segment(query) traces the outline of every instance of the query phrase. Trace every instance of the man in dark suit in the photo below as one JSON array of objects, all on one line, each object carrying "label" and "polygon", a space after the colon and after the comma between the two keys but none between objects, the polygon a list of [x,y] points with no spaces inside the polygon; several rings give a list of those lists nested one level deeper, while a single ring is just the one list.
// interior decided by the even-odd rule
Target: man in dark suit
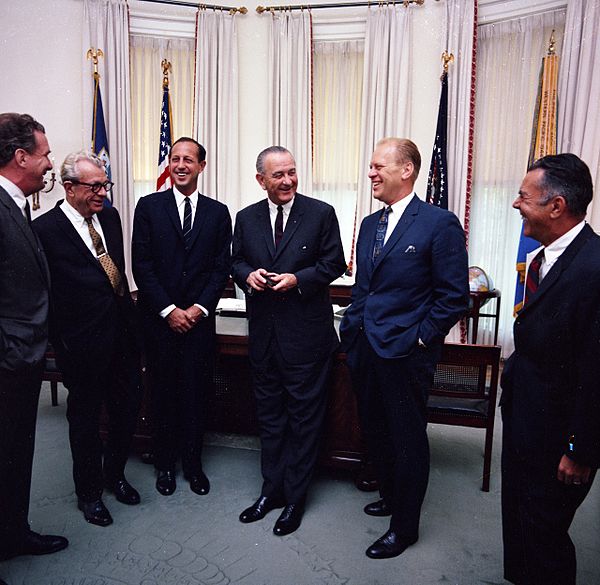
[{"label": "man in dark suit", "polygon": [[209,493],[210,484],[202,468],[201,456],[205,423],[207,387],[212,383],[212,369],[215,345],[215,309],[229,277],[231,262],[231,219],[226,206],[198,193],[198,175],[205,169],[205,148],[193,139],[184,137],[174,143],[169,155],[169,169],[174,188],[143,197],[137,205],[134,220],[132,249],[134,277],[138,286],[138,304],[143,314],[147,355],[147,365],[151,380],[154,430],[154,461],[157,472],[156,488],[162,495],[170,495],[176,490],[175,467],[177,458],[181,455],[183,472],[193,492],[202,495]]},{"label": "man in dark suit", "polygon": [[588,493],[600,461],[600,238],[584,220],[593,192],[591,175],[587,165],[572,153],[542,157],[529,168],[513,206],[522,216],[524,234],[539,241],[543,246],[530,254],[524,304],[514,323],[515,351],[505,363],[501,383],[503,391],[501,398],[503,426],[502,473],[502,504],[504,551],[504,576],[510,582],[521,585],[576,585],[576,554],[568,532],[576,510]]},{"label": "man in dark suit", "polygon": [[[61,168],[61,179],[67,197],[62,203],[34,221],[33,226],[45,249],[52,279],[51,296],[50,335],[68,394],[67,416],[73,464],[73,475],[79,508],[88,522],[100,526],[112,524],[112,518],[101,497],[104,487],[112,491],[120,502],[131,505],[139,503],[140,495],[125,479],[124,470],[138,414],[140,391],[139,337],[135,320],[135,310],[125,274],[122,232],[119,215],[115,207],[104,207],[104,201],[113,184],[107,180],[103,161],[90,151],[68,154]],[[104,450],[99,434],[99,419],[103,402],[109,415],[108,439]]]},{"label": "man in dark suit", "polygon": [[3,113],[0,117],[0,561],[24,554],[47,554],[63,549],[68,545],[67,539],[56,536],[43,536],[30,530],[28,520],[31,479],[37,409],[48,337],[47,324],[49,305],[49,276],[46,260],[39,242],[29,225],[30,217],[29,204],[26,197],[44,188],[44,174],[52,168],[49,158],[50,150],[43,126],[27,114]]},{"label": "man in dark suit", "polygon": [[240,522],[247,523],[261,520],[272,509],[285,506],[273,529],[276,535],[290,534],[300,526],[309,482],[318,454],[319,438],[325,412],[328,380],[333,352],[338,345],[328,287],[332,281],[343,273],[345,264],[337,219],[333,207],[297,193],[297,178],[294,158],[288,150],[274,145],[259,154],[256,165],[258,181],[269,197],[240,211],[236,219],[233,247],[233,278],[245,292],[249,322],[249,350],[261,437],[263,485],[260,498],[240,515]]},{"label": "man in dark suit", "polygon": [[371,159],[369,175],[374,197],[387,206],[363,220],[357,242],[356,259],[357,274],[350,305],[340,326],[342,346],[346,350],[358,399],[361,421],[371,456],[375,462],[381,499],[364,507],[368,515],[391,516],[390,529],[366,551],[367,556],[377,559],[397,556],[418,539],[420,511],[427,487],[429,470],[429,449],[426,431],[426,405],[428,393],[446,334],[468,308],[468,267],[464,232],[457,218],[452,213],[420,201],[413,189],[421,164],[420,154],[415,144],[405,139],[387,138],[378,143]]}]

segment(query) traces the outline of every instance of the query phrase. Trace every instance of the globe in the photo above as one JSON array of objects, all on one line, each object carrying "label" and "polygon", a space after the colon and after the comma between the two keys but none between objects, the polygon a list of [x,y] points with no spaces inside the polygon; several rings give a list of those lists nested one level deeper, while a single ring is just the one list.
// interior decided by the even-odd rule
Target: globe
[{"label": "globe", "polygon": [[483,269],[477,266],[471,266],[469,269],[469,284],[470,292],[488,292],[494,290],[494,285],[491,279]]}]

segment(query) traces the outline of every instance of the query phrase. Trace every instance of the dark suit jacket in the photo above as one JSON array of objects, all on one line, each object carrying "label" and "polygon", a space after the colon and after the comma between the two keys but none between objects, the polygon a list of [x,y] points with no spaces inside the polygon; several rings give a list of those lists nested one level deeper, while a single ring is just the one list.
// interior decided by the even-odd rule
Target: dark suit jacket
[{"label": "dark suit jacket", "polygon": [[246,279],[252,271],[262,267],[270,272],[295,274],[298,281],[298,287],[284,293],[251,291],[246,297],[249,324],[250,356],[259,360],[265,353],[273,334],[283,355],[291,363],[306,363],[321,360],[337,347],[337,338],[333,325],[333,316],[328,285],[343,273],[346,266],[335,211],[330,205],[297,193],[286,226],[283,238],[277,250],[275,250],[267,198],[237,213],[233,245],[233,278],[243,291],[248,291]]},{"label": "dark suit jacket", "polygon": [[126,295],[120,298],[116,296],[102,266],[87,247],[62,210],[56,207],[34,220],[33,226],[44,246],[52,278],[51,299],[50,336],[62,368],[104,368],[109,362],[117,335],[122,335],[124,329],[130,333],[134,344],[136,339],[134,308],[126,279],[121,222],[116,208],[105,208],[97,215],[103,230],[106,249],[123,276]]},{"label": "dark suit jacket", "polygon": [[230,246],[231,242],[231,220],[227,207],[221,203],[199,194],[189,249],[186,248],[173,190],[161,191],[141,198],[135,209],[132,245],[132,264],[134,277],[138,288],[138,303],[146,318],[147,326],[161,330],[166,327],[165,320],[158,314],[172,303],[183,310],[196,303],[209,310],[209,319],[203,319],[186,335],[186,339],[193,339],[201,345],[212,342],[214,337],[215,309],[229,277],[231,262]]},{"label": "dark suit jacket", "polygon": [[[503,390],[500,403],[503,407],[503,414],[510,416],[514,435],[512,443],[518,446],[518,455],[525,458],[532,464],[552,465],[554,469],[565,452],[576,462],[596,468],[600,466],[600,239],[587,224],[582,231],[561,255],[542,281],[536,293],[519,313],[514,324],[515,351],[505,363],[501,383]],[[568,442],[572,435],[574,450],[568,452]]]},{"label": "dark suit jacket", "polygon": [[363,220],[357,241],[356,262],[356,280],[352,293],[352,303],[346,312],[340,328],[343,349],[350,350],[362,325],[371,346],[381,358],[396,358],[408,355],[417,345],[419,338],[428,346],[435,342],[441,342],[450,329],[467,310],[469,297],[467,256],[464,231],[454,214],[426,203],[415,197],[407,207],[376,261],[371,261],[377,225],[381,212],[374,213]]},{"label": "dark suit jacket", "polygon": [[37,239],[17,205],[4,189],[0,187],[0,368],[14,371],[29,366],[43,358],[47,346],[48,334],[47,324],[49,305],[49,275],[45,257]]}]

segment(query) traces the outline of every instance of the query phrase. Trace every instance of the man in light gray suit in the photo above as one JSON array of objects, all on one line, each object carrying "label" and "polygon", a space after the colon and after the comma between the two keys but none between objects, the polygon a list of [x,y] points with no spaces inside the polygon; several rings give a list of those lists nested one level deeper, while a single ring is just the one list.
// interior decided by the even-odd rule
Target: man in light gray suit
[{"label": "man in light gray suit", "polygon": [[3,113],[0,117],[0,561],[20,555],[53,553],[67,547],[69,541],[61,536],[41,535],[30,530],[28,522],[29,503],[37,408],[47,340],[47,327],[49,303],[49,275],[45,257],[39,241],[31,229],[28,196],[42,189],[44,185],[43,175],[52,168],[49,158],[50,150],[43,126],[27,114]]}]

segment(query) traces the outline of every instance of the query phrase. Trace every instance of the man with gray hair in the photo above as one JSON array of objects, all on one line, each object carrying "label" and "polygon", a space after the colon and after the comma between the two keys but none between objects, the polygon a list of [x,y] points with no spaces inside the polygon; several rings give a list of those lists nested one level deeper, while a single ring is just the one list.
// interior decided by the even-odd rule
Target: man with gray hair
[{"label": "man with gray hair", "polygon": [[30,530],[28,520],[32,465],[34,449],[36,417],[47,341],[47,324],[49,305],[49,276],[45,257],[38,240],[31,229],[28,196],[44,187],[44,174],[52,168],[49,156],[50,150],[43,126],[27,114],[1,113],[0,118],[0,561],[21,555],[54,553],[66,547],[69,541],[59,536],[41,535]]},{"label": "man with gray hair", "polygon": [[335,210],[329,205],[296,192],[298,182],[295,160],[288,150],[280,146],[272,146],[259,153],[256,165],[258,182],[267,193],[267,198],[244,209],[237,214],[233,242],[233,279],[245,291],[249,323],[249,350],[261,437],[263,485],[259,499],[240,514],[240,522],[249,523],[262,519],[273,508],[285,508],[273,528],[278,537],[294,532],[301,524],[307,490],[318,455],[319,439],[325,413],[328,381],[332,355],[338,344],[329,294],[329,284],[343,273],[346,267]]},{"label": "man with gray hair", "polygon": [[[88,522],[100,526],[112,524],[112,518],[101,498],[104,487],[112,491],[118,501],[131,505],[139,503],[140,495],[125,479],[124,470],[136,422],[140,399],[139,352],[140,343],[134,305],[130,295],[125,269],[121,222],[116,208],[104,206],[104,201],[113,184],[107,178],[103,161],[90,151],[68,154],[61,168],[61,178],[66,194],[65,201],[36,220],[33,225],[45,249],[52,281],[51,296],[53,309],[50,325],[50,336],[66,386],[69,391],[67,413],[73,464],[73,473],[79,508]],[[104,450],[99,434],[99,418],[103,402],[109,417],[108,438]]]}]

